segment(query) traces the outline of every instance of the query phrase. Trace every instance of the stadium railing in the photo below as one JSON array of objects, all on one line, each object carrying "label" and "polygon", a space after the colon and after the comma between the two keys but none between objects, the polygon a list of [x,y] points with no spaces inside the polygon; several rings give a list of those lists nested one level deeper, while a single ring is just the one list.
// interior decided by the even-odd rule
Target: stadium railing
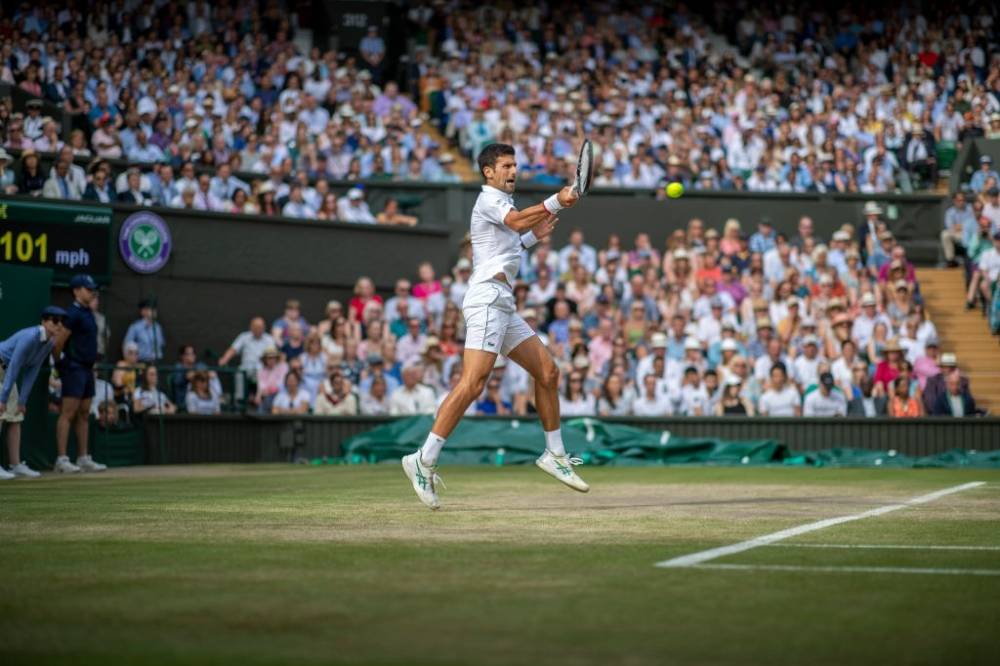
[{"label": "stadium railing", "polygon": [[[988,451],[1000,448],[1000,417],[962,419],[935,417],[906,420],[897,419],[835,418],[750,418],[706,417],[651,419],[621,417],[601,420],[656,431],[666,430],[677,436],[734,440],[777,440],[798,451],[849,448],[885,451],[894,449],[902,455],[923,456],[943,453],[954,449]],[[181,415],[164,417],[162,430],[153,420],[145,425],[146,461],[151,464],[178,464],[208,462],[287,462],[298,459],[333,458],[342,455],[341,444],[352,436],[390,422],[393,417],[347,417],[246,415],[230,414],[212,417]],[[478,419],[512,420],[508,417],[471,417]]]}]

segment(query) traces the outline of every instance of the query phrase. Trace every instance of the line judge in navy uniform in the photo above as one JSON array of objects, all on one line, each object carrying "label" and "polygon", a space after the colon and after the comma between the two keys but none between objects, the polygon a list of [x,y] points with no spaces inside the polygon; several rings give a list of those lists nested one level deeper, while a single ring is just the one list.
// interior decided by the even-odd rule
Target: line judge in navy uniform
[{"label": "line judge in navy uniform", "polygon": [[[70,281],[74,302],[67,310],[66,325],[70,335],[61,358],[56,365],[61,382],[61,406],[57,426],[57,460],[54,468],[56,472],[67,473],[103,471],[107,467],[94,461],[88,452],[89,416],[92,399],[95,393],[94,365],[97,359],[97,325],[90,305],[97,296],[98,286],[90,275],[81,274],[73,277]],[[75,429],[78,446],[78,456],[76,464],[71,463],[67,455],[70,427]]]}]

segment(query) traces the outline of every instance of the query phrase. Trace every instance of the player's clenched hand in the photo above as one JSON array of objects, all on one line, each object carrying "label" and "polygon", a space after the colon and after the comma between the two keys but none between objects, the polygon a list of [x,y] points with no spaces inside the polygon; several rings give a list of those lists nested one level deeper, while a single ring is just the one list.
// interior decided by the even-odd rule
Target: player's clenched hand
[{"label": "player's clenched hand", "polygon": [[573,206],[579,199],[579,195],[572,186],[565,186],[557,195],[560,205],[566,208]]},{"label": "player's clenched hand", "polygon": [[552,233],[559,221],[558,217],[551,213],[546,219],[538,223],[530,229],[539,241],[547,237]]}]

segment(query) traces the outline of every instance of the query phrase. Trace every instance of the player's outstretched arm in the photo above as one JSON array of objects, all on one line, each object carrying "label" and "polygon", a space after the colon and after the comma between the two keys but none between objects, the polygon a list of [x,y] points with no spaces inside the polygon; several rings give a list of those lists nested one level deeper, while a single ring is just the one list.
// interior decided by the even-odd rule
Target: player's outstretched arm
[{"label": "player's outstretched arm", "polygon": [[505,225],[519,233],[526,232],[563,208],[571,207],[579,200],[579,196],[574,192],[572,187],[567,186],[541,203],[535,205],[520,211],[511,210],[504,220]]}]

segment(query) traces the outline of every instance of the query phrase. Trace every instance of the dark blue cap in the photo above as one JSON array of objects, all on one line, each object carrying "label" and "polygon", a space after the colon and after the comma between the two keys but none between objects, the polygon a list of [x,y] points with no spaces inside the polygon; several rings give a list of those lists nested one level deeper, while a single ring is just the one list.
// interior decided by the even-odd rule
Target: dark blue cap
[{"label": "dark blue cap", "polygon": [[63,309],[57,306],[52,306],[50,305],[43,309],[41,313],[41,318],[43,319],[51,317],[59,317],[63,318],[67,317],[67,312]]},{"label": "dark blue cap", "polygon": [[98,290],[98,285],[89,274],[79,274],[72,277],[70,281],[70,288],[76,288],[83,287],[92,290]]}]

